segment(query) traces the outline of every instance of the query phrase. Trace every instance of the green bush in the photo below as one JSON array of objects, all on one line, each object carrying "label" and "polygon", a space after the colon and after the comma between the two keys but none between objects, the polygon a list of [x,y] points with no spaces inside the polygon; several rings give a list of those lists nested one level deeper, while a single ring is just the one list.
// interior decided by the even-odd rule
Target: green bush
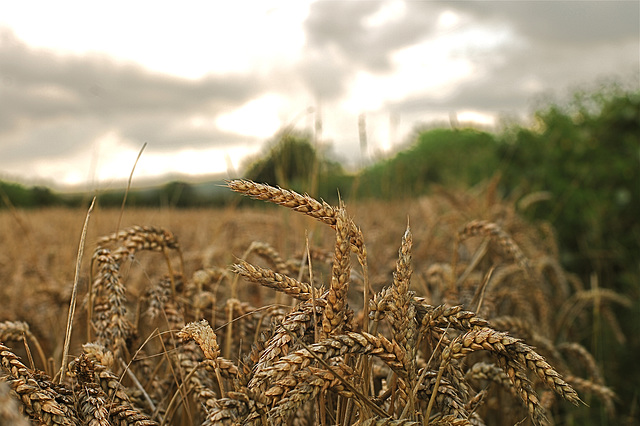
[{"label": "green bush", "polygon": [[399,152],[392,158],[378,163],[364,170],[359,177],[360,185],[357,192],[359,196],[370,197],[392,198],[414,196],[426,193],[433,183],[450,187],[468,187],[490,177],[496,172],[499,162],[496,152],[497,143],[493,134],[473,129],[434,129],[418,133],[415,142],[409,149]]},{"label": "green bush", "polygon": [[250,163],[243,177],[259,182],[289,188],[302,192],[307,192],[314,196],[332,200],[337,199],[338,191],[347,190],[351,179],[345,174],[340,164],[329,159],[326,154],[314,146],[312,136],[306,133],[292,132],[285,129],[277,134],[268,145],[268,148],[264,154]]},{"label": "green bush", "polygon": [[619,272],[633,267],[638,271],[640,255],[640,222],[637,217],[640,210],[640,93],[627,93],[611,89],[593,94],[579,93],[568,106],[552,105],[536,114],[537,129],[519,128],[510,139],[504,137],[500,155],[506,159],[503,170],[506,191],[520,190],[524,192],[549,191],[554,198],[547,204],[534,205],[529,213],[532,218],[548,220],[555,226],[566,253],[567,266],[586,275],[595,272],[609,283],[617,277]]},{"label": "green bush", "polygon": [[17,183],[0,181],[0,208],[13,207],[29,208],[50,206],[62,203],[59,196],[46,187],[40,186],[31,187],[29,188]]}]

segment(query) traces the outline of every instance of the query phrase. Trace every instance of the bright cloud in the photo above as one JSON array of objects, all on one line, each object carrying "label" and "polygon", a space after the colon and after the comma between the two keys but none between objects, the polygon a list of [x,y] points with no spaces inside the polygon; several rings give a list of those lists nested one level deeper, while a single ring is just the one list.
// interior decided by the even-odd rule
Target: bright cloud
[{"label": "bright cloud", "polygon": [[218,127],[222,130],[247,136],[266,138],[272,135],[283,125],[279,115],[283,101],[281,97],[274,94],[270,94],[251,101],[234,111],[220,115],[215,122]]}]

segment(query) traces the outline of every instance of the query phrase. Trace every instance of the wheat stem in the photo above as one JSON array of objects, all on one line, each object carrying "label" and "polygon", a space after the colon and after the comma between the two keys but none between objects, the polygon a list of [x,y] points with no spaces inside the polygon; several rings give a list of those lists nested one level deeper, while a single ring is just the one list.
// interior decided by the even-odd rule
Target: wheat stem
[{"label": "wheat stem", "polygon": [[65,335],[64,346],[61,362],[61,366],[59,374],[59,384],[64,380],[66,364],[66,360],[69,352],[69,348],[71,339],[72,327],[75,311],[78,285],[82,260],[83,258],[89,219],[95,205],[96,197],[94,196],[87,212],[82,230],[81,238],[79,244],[78,252],[76,260],[76,266],[72,291]]}]

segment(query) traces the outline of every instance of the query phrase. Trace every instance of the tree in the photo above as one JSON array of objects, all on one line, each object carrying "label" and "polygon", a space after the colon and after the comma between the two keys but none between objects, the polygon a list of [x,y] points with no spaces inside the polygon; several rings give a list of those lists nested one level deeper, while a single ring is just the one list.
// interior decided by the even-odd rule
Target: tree
[{"label": "tree", "polygon": [[168,183],[161,188],[160,195],[161,203],[165,203],[169,206],[174,207],[190,207],[197,203],[196,197],[192,187],[187,183],[178,181],[174,181]]},{"label": "tree", "polygon": [[31,189],[31,196],[34,205],[40,207],[51,206],[59,202],[58,198],[49,188],[41,186],[36,186]]},{"label": "tree", "polygon": [[339,164],[328,159],[313,146],[311,136],[305,133],[293,132],[285,130],[277,134],[268,145],[267,152],[262,156],[251,163],[244,174],[245,178],[259,182],[277,185],[311,193],[317,192],[317,185],[320,176],[324,178],[333,175],[340,175],[344,172]]}]

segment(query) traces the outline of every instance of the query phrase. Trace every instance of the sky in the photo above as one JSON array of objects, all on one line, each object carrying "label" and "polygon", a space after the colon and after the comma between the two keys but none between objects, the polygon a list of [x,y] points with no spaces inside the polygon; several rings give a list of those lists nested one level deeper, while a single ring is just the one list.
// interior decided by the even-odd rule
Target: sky
[{"label": "sky", "polygon": [[[236,175],[249,160],[264,153],[266,143],[283,127],[314,132],[332,156],[350,166],[361,165],[408,141],[417,126],[449,122],[453,116],[462,124],[495,127],[506,117],[522,119],[531,115],[536,98],[567,95],[573,90],[616,78],[637,84],[640,77],[640,1],[426,1],[396,0],[306,1],[300,0],[170,1],[0,1],[0,179],[64,188],[73,186],[88,189],[109,188],[126,182],[143,144],[147,144],[135,169],[134,182],[167,176],[195,179],[218,173]],[[358,128],[359,117],[365,117],[368,144],[365,151],[360,148]]]}]

